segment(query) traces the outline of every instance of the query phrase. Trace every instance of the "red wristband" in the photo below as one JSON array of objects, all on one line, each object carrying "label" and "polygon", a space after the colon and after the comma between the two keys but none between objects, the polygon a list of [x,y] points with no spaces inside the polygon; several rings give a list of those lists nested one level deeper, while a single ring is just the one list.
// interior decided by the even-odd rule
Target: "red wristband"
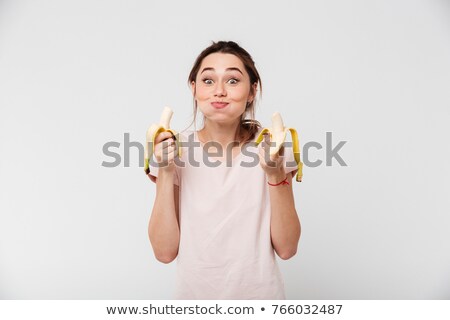
[{"label": "red wristband", "polygon": [[285,185],[289,185],[289,182],[287,180],[287,175],[286,178],[282,181],[276,184],[273,184],[269,182],[268,183],[267,181],[268,185],[273,186]]}]

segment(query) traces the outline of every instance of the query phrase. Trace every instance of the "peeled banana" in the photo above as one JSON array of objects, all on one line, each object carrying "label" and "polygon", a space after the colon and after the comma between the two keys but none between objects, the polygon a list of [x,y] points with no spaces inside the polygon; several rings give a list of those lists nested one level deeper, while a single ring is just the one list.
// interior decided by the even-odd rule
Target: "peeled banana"
[{"label": "peeled banana", "polygon": [[[173,136],[176,141],[177,134],[174,130],[170,129],[170,123],[173,113],[173,111],[168,107],[164,107],[160,120],[159,124],[152,124],[148,130],[146,134],[146,142],[144,148],[145,149],[144,156],[144,169],[146,174],[149,174],[149,160],[154,152],[155,144],[155,140],[159,133],[164,132],[170,132]],[[178,150],[178,155],[181,156],[181,149],[177,140],[176,143]],[[151,149],[148,148],[151,143]]]},{"label": "peeled banana", "polygon": [[289,128],[285,127],[282,119],[280,113],[277,112],[272,115],[272,128],[264,128],[259,135],[256,140],[256,146],[264,139],[264,134],[269,134],[271,143],[275,143],[275,145],[270,147],[270,155],[274,155],[277,154],[285,141],[287,132],[290,131],[292,138],[294,158],[297,164],[298,168],[296,177],[296,181],[301,182],[303,174],[302,172],[303,164],[300,159],[300,152],[299,141],[297,131],[293,128]]}]

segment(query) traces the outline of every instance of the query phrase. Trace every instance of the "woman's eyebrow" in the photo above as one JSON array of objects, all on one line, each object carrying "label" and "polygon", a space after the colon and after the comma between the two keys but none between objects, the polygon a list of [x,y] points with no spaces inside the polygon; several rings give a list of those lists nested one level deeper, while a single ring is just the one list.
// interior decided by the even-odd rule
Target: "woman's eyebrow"
[{"label": "woman's eyebrow", "polygon": [[[231,68],[227,68],[226,71],[237,71],[241,73],[242,74],[243,74],[241,70],[239,68],[235,67],[229,67]],[[215,71],[215,69],[211,67],[207,67],[205,68],[200,72],[203,73],[205,71],[210,71],[208,70]]]}]

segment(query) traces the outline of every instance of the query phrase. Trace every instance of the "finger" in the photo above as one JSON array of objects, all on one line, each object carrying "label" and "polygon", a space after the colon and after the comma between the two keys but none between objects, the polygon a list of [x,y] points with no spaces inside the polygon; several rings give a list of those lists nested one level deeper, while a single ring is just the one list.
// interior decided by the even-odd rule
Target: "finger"
[{"label": "finger", "polygon": [[261,146],[262,147],[258,149],[259,155],[260,157],[264,158],[264,156],[266,152],[265,150],[266,150],[262,142]]},{"label": "finger", "polygon": [[167,138],[161,141],[160,144],[161,144],[163,148],[167,148],[169,146],[173,145],[175,143],[173,137],[169,137],[171,138]]},{"label": "finger", "polygon": [[167,154],[174,151],[175,149],[175,144],[173,143],[174,144],[170,144],[163,147],[162,152],[165,154]]},{"label": "finger", "polygon": [[280,157],[281,155],[281,157],[284,156],[284,146],[282,146],[279,151],[278,153]]},{"label": "finger", "polygon": [[274,156],[270,155],[270,149],[268,145],[267,146],[266,144],[267,148],[261,148],[259,151],[259,155],[260,163],[264,166],[272,167],[276,166],[276,159],[274,159]]},{"label": "finger", "polygon": [[168,139],[172,137],[173,137],[172,133],[168,132],[169,131],[165,131],[160,133],[156,136],[155,140],[155,144],[157,144],[164,140]]},{"label": "finger", "polygon": [[157,156],[161,156],[163,153],[167,153],[167,149],[170,147],[174,146],[176,144],[172,141],[166,140],[167,141],[162,141],[159,143],[155,145],[155,149],[154,151]]},{"label": "finger", "polygon": [[266,148],[270,148],[271,143],[270,136],[270,135],[266,133],[265,135],[264,133],[263,143],[263,147]]},{"label": "finger", "polygon": [[160,150],[158,151],[160,152],[155,152],[155,154],[156,158],[159,163],[164,162],[172,162],[177,153],[177,149],[173,146],[171,146],[171,147]]},{"label": "finger", "polygon": [[275,164],[279,162],[279,154],[277,153],[273,154],[270,154],[270,161],[274,163]]},{"label": "finger", "polygon": [[167,148],[175,145],[175,142],[173,138],[169,138],[167,139],[160,142],[160,143],[162,147],[162,149],[166,149]]},{"label": "finger", "polygon": [[265,143],[270,145],[270,135],[266,133],[264,135],[264,141]]}]

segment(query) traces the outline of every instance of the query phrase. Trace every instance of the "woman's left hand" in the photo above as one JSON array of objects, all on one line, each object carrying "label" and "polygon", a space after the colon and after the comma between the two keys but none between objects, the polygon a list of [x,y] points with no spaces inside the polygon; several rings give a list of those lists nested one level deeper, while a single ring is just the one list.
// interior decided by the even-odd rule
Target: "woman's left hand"
[{"label": "woman's left hand", "polygon": [[285,177],[284,164],[284,147],[281,147],[278,152],[274,155],[270,155],[270,138],[268,134],[266,134],[264,139],[261,143],[261,147],[259,149],[259,154],[260,164],[262,168],[265,172],[269,178],[274,178],[275,180],[279,178]]}]

